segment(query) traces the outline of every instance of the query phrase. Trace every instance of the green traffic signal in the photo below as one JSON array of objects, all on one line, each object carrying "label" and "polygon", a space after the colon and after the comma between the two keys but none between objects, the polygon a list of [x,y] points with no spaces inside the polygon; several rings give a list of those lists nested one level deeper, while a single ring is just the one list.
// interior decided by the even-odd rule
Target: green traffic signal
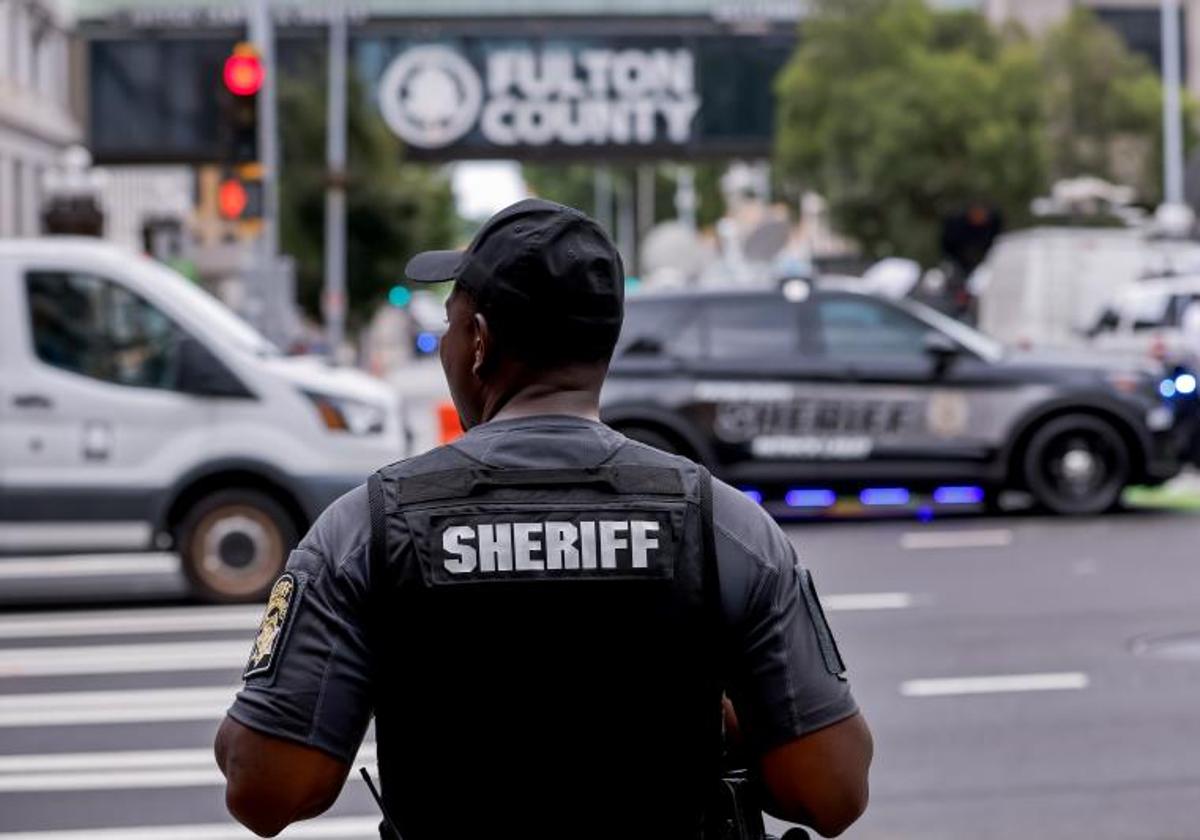
[{"label": "green traffic signal", "polygon": [[400,308],[406,307],[411,301],[412,297],[412,293],[406,286],[400,285],[395,285],[389,291],[388,296],[388,300],[391,305]]}]

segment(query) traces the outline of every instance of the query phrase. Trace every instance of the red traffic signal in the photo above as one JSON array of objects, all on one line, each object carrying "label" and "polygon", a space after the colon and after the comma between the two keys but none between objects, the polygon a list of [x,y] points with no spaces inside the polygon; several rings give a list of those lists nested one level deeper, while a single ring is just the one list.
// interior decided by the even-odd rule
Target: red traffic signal
[{"label": "red traffic signal", "polygon": [[246,190],[241,181],[236,178],[228,178],[219,185],[217,197],[217,203],[218,211],[222,218],[229,220],[236,220],[241,218],[246,209],[248,199]]},{"label": "red traffic signal", "polygon": [[265,71],[257,51],[250,44],[238,44],[231,55],[225,61],[223,71],[224,84],[229,91],[236,96],[247,97],[257,94],[263,85]]}]

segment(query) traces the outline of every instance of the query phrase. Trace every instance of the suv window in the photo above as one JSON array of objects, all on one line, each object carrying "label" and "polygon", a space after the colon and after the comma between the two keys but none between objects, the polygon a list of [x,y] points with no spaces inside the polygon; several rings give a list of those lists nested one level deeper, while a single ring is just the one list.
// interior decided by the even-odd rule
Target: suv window
[{"label": "suv window", "polygon": [[777,296],[762,296],[751,298],[716,299],[708,301],[705,308],[708,356],[714,359],[730,360],[757,359],[793,355],[799,352],[799,320],[796,306]]},{"label": "suv window", "polygon": [[892,357],[925,357],[925,337],[931,328],[908,314],[882,302],[867,297],[853,296],[831,296],[817,300],[817,318],[826,355],[835,358]]},{"label": "suv window", "polygon": [[34,350],[40,360],[55,367],[97,379],[124,385],[167,389],[175,387],[181,331],[166,315],[132,292],[110,281],[89,274],[52,271],[34,271],[26,275],[27,302]]},{"label": "suv window", "polygon": [[662,355],[683,359],[693,359],[699,356],[701,347],[699,323],[695,316],[697,309],[689,300],[677,299],[631,301],[627,304],[621,334],[613,357],[618,357],[625,354],[645,356]]}]

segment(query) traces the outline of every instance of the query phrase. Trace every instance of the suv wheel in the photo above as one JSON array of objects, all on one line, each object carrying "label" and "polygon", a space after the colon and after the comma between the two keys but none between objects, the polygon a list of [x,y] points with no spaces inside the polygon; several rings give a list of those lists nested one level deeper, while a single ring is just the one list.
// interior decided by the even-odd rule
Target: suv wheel
[{"label": "suv wheel", "polygon": [[237,489],[217,492],[203,498],[188,511],[180,526],[178,543],[185,573],[195,593],[205,600],[219,602],[245,602],[262,600],[285,566],[287,554],[298,540],[296,526],[281,505],[269,496],[254,490]]},{"label": "suv wheel", "polygon": [[1130,475],[1129,450],[1121,435],[1111,424],[1090,415],[1067,415],[1050,421],[1036,431],[1027,448],[1023,463],[1024,475],[1030,491],[1040,504],[1054,513],[1072,515],[1092,515],[1109,510],[1117,504]]}]

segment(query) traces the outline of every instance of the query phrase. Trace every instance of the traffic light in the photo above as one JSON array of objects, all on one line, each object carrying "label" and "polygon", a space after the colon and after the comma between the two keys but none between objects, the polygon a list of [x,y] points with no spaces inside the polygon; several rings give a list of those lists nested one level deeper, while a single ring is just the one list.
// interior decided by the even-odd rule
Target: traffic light
[{"label": "traffic light", "polygon": [[257,51],[252,44],[243,42],[237,44],[224,62],[221,81],[221,161],[228,165],[256,161],[258,157],[258,96],[264,81],[265,69]]},{"label": "traffic light", "polygon": [[261,219],[263,208],[262,172],[259,163],[241,165],[223,176],[217,188],[217,209],[221,218],[230,221],[244,221]]}]

